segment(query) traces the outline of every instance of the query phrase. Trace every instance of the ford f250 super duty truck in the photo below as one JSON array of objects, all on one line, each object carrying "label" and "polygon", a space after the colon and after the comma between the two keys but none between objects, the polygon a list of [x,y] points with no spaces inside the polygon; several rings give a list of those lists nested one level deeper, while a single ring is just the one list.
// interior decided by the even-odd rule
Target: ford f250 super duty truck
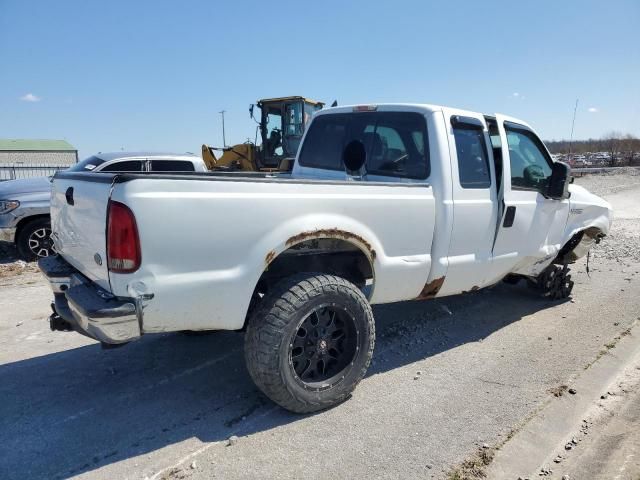
[{"label": "ford f250 super duty truck", "polygon": [[436,298],[476,290],[503,280],[525,279],[553,300],[569,296],[573,285],[566,268],[609,231],[612,215],[610,204],[571,182],[568,165],[554,161],[532,128],[518,119],[428,105],[394,104],[331,108],[317,113],[306,131],[291,174],[214,172],[189,174],[99,173],[62,172],[55,175],[52,187],[52,231],[58,255],[39,262],[54,291],[53,330],[76,330],[105,344],[123,344],[150,333],[190,330],[245,330],[245,358],[251,378],[268,397],[291,412],[310,412],[330,407],[346,399],[367,371],[374,347],[375,327],[370,304]]}]

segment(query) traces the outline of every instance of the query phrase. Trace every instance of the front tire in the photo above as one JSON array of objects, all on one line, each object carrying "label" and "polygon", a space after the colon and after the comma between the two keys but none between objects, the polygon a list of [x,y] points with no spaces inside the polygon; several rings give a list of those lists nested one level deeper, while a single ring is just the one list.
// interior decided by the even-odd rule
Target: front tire
[{"label": "front tire", "polygon": [[561,300],[570,297],[574,284],[569,273],[568,264],[558,265],[551,264],[538,276],[536,285],[543,297],[553,300]]},{"label": "front tire", "polygon": [[346,400],[366,373],[372,357],[375,339],[375,327],[371,307],[362,293],[355,285],[340,277],[320,274],[304,274],[288,278],[280,282],[260,303],[258,308],[249,321],[245,338],[245,360],[252,379],[264,394],[283,408],[296,413],[309,413],[332,407]]},{"label": "front tire", "polygon": [[20,230],[16,238],[16,247],[21,258],[27,261],[33,261],[56,253],[51,236],[51,226],[49,218],[37,218],[27,222]]}]

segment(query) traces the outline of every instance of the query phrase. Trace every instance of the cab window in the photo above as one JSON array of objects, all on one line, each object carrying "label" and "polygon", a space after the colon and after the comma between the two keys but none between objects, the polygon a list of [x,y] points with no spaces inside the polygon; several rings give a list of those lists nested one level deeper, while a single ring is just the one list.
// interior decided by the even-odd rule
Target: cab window
[{"label": "cab window", "polygon": [[188,161],[174,160],[151,160],[151,170],[157,172],[191,172],[195,171],[194,164]]},{"label": "cab window", "polygon": [[99,171],[106,172],[139,172],[143,170],[143,162],[139,160],[127,160],[125,161],[115,162],[107,166]]},{"label": "cab window", "polygon": [[459,181],[462,188],[473,189],[485,189],[491,187],[491,181],[487,149],[483,130],[479,128],[474,128],[462,126],[453,128],[453,132],[455,141],[458,161]]},{"label": "cab window", "polygon": [[343,170],[342,157],[343,150],[348,143],[356,139],[363,143],[366,153],[366,170],[369,175],[418,179],[426,179],[429,175],[428,143],[425,119],[421,114],[410,112],[359,112],[353,113],[322,115],[317,117],[311,124],[300,153],[299,162],[301,166],[333,170]]},{"label": "cab window", "polygon": [[546,153],[541,142],[532,132],[525,130],[506,128],[506,134],[509,152],[511,171],[511,181],[513,189],[536,190],[542,193],[546,192],[548,184],[552,171],[552,164],[551,160]]}]

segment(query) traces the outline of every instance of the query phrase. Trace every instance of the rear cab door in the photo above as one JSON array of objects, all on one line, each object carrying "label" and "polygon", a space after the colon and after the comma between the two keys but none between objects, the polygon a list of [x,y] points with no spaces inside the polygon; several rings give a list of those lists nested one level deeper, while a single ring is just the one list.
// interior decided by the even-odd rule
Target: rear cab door
[{"label": "rear cab door", "polygon": [[569,212],[569,201],[550,199],[546,194],[553,163],[550,154],[537,134],[525,122],[502,115],[496,115],[496,119],[499,137],[493,137],[494,145],[501,150],[503,161],[503,210],[493,250],[493,265],[490,271],[495,282],[507,273],[515,273],[534,276],[540,273],[555,257],[561,247],[562,238]]},{"label": "rear cab door", "polygon": [[496,172],[487,125],[484,116],[477,113],[443,107],[444,124],[450,153],[450,164],[453,210],[450,242],[447,256],[448,266],[445,280],[439,292],[440,296],[455,294],[467,290],[475,290],[485,285],[487,281],[487,270],[492,261],[492,249],[495,236],[498,210]]}]

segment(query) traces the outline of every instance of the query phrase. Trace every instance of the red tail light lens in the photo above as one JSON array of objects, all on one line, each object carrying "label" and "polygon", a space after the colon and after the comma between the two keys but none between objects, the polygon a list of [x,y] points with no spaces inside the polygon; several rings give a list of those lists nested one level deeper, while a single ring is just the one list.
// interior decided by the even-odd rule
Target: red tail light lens
[{"label": "red tail light lens", "polygon": [[117,273],[130,273],[135,271],[139,268],[141,261],[141,256],[138,232],[135,218],[131,210],[125,205],[119,202],[114,201],[110,201],[109,205],[108,216],[107,245],[107,264],[110,271]]}]

